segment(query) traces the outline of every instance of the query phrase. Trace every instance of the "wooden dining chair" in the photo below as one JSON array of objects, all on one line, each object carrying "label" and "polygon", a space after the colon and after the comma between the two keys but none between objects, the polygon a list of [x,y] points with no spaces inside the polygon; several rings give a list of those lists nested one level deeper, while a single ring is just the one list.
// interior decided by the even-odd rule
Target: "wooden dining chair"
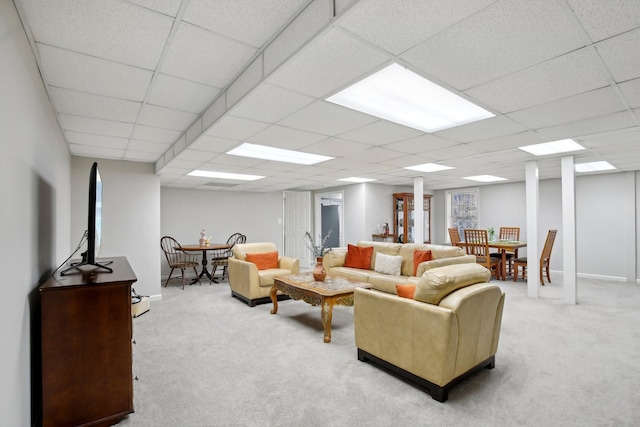
[{"label": "wooden dining chair", "polygon": [[470,255],[475,255],[477,263],[487,268],[495,278],[501,277],[501,260],[490,256],[489,249],[488,233],[486,229],[465,229],[464,232],[465,240],[464,245],[466,249],[466,253]]},{"label": "wooden dining chair", "polygon": [[[500,240],[519,241],[520,237],[520,227],[500,227],[499,231],[499,235],[498,239]],[[516,249],[513,251],[506,251],[506,266],[507,274],[512,274],[513,266],[513,260],[518,257],[518,250]],[[498,253],[492,253],[491,256],[494,257],[502,257],[502,255],[499,251]]]},{"label": "wooden dining chair", "polygon": [[201,284],[200,279],[198,276],[197,269],[199,262],[197,255],[188,253],[182,249],[181,245],[173,238],[169,236],[163,236],[161,239],[161,246],[171,270],[165,284],[165,288],[167,286],[172,274],[175,269],[180,269],[182,274],[182,289],[184,289],[185,279],[185,270],[189,268],[193,268],[196,275],[197,282]]},{"label": "wooden dining chair", "polygon": [[460,236],[458,228],[448,228],[448,231],[452,247],[453,246],[460,246],[461,239]]},{"label": "wooden dining chair", "polygon": [[210,285],[213,280],[213,278],[218,267],[222,267],[222,274],[221,279],[228,278],[228,260],[232,255],[232,248],[237,244],[246,243],[246,236],[240,233],[234,233],[228,238],[226,243],[230,246],[224,249],[214,250],[212,256],[212,269]]},{"label": "wooden dining chair", "polygon": [[[549,230],[545,242],[539,263],[539,276],[541,285],[544,286],[543,275],[543,269],[545,270],[548,282],[551,283],[549,270],[550,258],[557,231],[558,230]],[[514,281],[516,281],[518,277],[519,268],[522,268],[522,274],[524,279],[526,279],[527,269],[527,256],[513,259],[514,271]]]}]

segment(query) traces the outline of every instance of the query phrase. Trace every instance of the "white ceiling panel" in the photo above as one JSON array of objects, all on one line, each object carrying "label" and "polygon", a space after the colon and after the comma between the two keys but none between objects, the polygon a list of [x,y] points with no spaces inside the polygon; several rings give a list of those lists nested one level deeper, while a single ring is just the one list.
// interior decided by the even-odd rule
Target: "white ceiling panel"
[{"label": "white ceiling panel", "polygon": [[322,34],[288,63],[269,77],[269,82],[282,87],[291,89],[300,93],[318,98],[322,98],[368,73],[371,69],[379,66],[390,59],[390,57],[355,39],[348,36],[341,31],[333,29]]},{"label": "white ceiling panel", "polygon": [[45,0],[20,0],[29,21],[35,40],[42,43],[80,52],[89,55],[102,57],[113,61],[153,70],[157,64],[172,25],[172,19],[164,15],[123,2],[113,1],[103,1],[97,2],[66,0],[49,1]]},{"label": "white ceiling panel", "polygon": [[338,138],[330,137],[312,145],[305,147],[305,152],[331,156],[342,156],[371,148],[373,146],[370,145],[344,140]]},{"label": "white ceiling panel", "polygon": [[421,131],[391,122],[382,120],[377,121],[339,135],[340,138],[374,145],[383,145],[415,137],[424,133]]},{"label": "white ceiling panel", "polygon": [[125,0],[131,3],[139,5],[145,8],[157,11],[172,17],[176,16],[180,7],[182,0]]},{"label": "white ceiling panel", "polygon": [[122,159],[124,155],[125,151],[124,149],[118,149],[96,146],[82,145],[70,143],[69,145],[70,151],[73,155],[79,156],[92,157],[103,158],[118,159]]},{"label": "white ceiling panel", "polygon": [[636,108],[640,107],[640,79],[635,79],[619,84],[618,87],[628,103],[631,108]]},{"label": "white ceiling panel", "polygon": [[376,121],[374,117],[323,101],[318,101],[287,117],[278,123],[289,127],[330,136],[338,135]]},{"label": "white ceiling panel", "polygon": [[616,112],[623,111],[626,107],[616,92],[615,92],[611,86],[583,93],[573,96],[507,114],[508,117],[531,128],[535,128],[548,127],[560,124]]},{"label": "white ceiling panel", "polygon": [[125,149],[129,141],[125,138],[121,138],[110,136],[105,136],[71,131],[67,131],[66,134],[67,139],[70,143],[80,145],[86,145],[118,149]]},{"label": "white ceiling panel", "polygon": [[582,25],[592,40],[596,42],[627,31],[640,27],[640,10],[636,1],[620,0],[566,0]]},{"label": "white ceiling panel", "polygon": [[603,41],[596,45],[596,49],[601,56],[605,63],[607,68],[613,76],[616,82],[622,82],[640,77],[640,29],[637,29]]},{"label": "white ceiling panel", "polygon": [[189,149],[193,149],[218,153],[223,153],[228,151],[236,147],[242,143],[240,141],[216,137],[211,136],[207,135],[202,135],[190,145],[189,144]]},{"label": "white ceiling panel", "polygon": [[53,102],[58,112],[74,115],[124,122],[134,123],[136,119],[142,103],[80,92],[54,87],[50,87],[50,93]]},{"label": "white ceiling panel", "polygon": [[129,138],[134,127],[132,123],[128,123],[113,121],[92,118],[65,114],[59,114],[59,119],[62,129],[93,134],[99,134],[118,137]]},{"label": "white ceiling panel", "polygon": [[[430,75],[460,90],[476,86],[584,46],[584,44],[561,12],[560,6],[556,0],[546,0],[530,1],[512,0],[498,2],[421,44],[400,57],[406,61],[420,68]],[[471,73],[466,64],[472,64]]]},{"label": "white ceiling panel", "polygon": [[607,86],[608,82],[592,53],[590,49],[581,49],[539,64],[497,80],[470,89],[465,93],[504,114],[578,94],[584,92]]},{"label": "white ceiling panel", "polygon": [[211,2],[210,0],[190,0],[183,19],[208,30],[256,47],[261,47],[277,30],[281,29],[294,13],[300,9],[309,0],[231,0]]},{"label": "white ceiling panel", "polygon": [[42,67],[47,76],[48,83],[54,86],[62,87],[79,91],[136,101],[143,101],[153,75],[151,71],[106,60],[42,44],[38,44]]},{"label": "white ceiling panel", "polygon": [[368,162],[378,162],[390,159],[401,157],[405,157],[405,154],[400,152],[394,151],[379,147],[373,147],[373,148],[343,156],[345,158],[349,159],[349,158],[367,161]]},{"label": "white ceiling panel", "polygon": [[268,84],[263,84],[258,87],[251,96],[244,99],[234,106],[232,112],[234,116],[249,118],[266,122],[274,123],[314,101],[314,98],[297,93],[278,87]]},{"label": "white ceiling panel", "polygon": [[154,154],[163,154],[172,145],[170,144],[156,142],[146,141],[131,139],[127,148],[129,150]]},{"label": "white ceiling panel", "polygon": [[538,129],[537,132],[553,140],[590,135],[595,134],[629,128],[638,125],[631,113],[625,111],[598,117],[582,120],[552,127]]},{"label": "white ceiling panel", "polygon": [[226,116],[217,122],[206,131],[206,135],[227,139],[242,141],[259,132],[270,125],[267,123],[231,116]]},{"label": "white ceiling panel", "polygon": [[195,113],[199,113],[203,111],[220,92],[220,88],[210,86],[193,82],[164,74],[159,74],[152,87],[147,101],[152,104],[173,109]]},{"label": "white ceiling panel", "polygon": [[255,48],[239,42],[221,36],[201,28],[182,22],[178,29],[162,66],[160,72],[216,87],[225,87],[241,70],[256,52]]},{"label": "white ceiling panel", "polygon": [[123,160],[142,162],[150,163],[155,161],[158,157],[157,153],[147,152],[143,152],[135,151],[127,149],[123,156]]},{"label": "white ceiling panel", "polygon": [[452,141],[429,134],[423,135],[398,142],[384,145],[385,148],[409,154],[415,154],[428,152],[430,151],[457,145],[459,143]]},{"label": "white ceiling panel", "polygon": [[548,140],[536,132],[530,131],[526,131],[518,133],[469,143],[467,145],[484,151],[491,152],[515,148],[522,146],[540,143],[544,142],[548,142]]},{"label": "white ceiling panel", "polygon": [[197,115],[193,113],[146,104],[142,109],[139,119],[139,123],[147,126],[163,128],[175,130],[180,130],[186,128],[196,120]]},{"label": "white ceiling panel", "polygon": [[460,144],[455,146],[436,150],[429,152],[429,155],[438,160],[445,160],[454,159],[459,157],[473,156],[484,152],[481,150],[464,144]]},{"label": "white ceiling panel", "polygon": [[468,142],[478,140],[482,140],[520,132],[527,129],[506,116],[496,116],[494,117],[470,123],[436,132],[436,135],[451,140],[461,142]]},{"label": "white ceiling panel", "polygon": [[587,137],[579,138],[578,142],[585,147],[592,148],[605,146],[606,147],[619,144],[640,143],[640,127],[636,126],[622,131],[613,132]]},{"label": "white ceiling panel", "polygon": [[295,150],[326,139],[326,136],[298,130],[276,125],[273,125],[247,139],[248,142],[282,148]]},{"label": "white ceiling panel", "polygon": [[158,142],[163,143],[172,143],[176,141],[180,136],[182,132],[173,130],[147,126],[141,125],[136,125],[132,138],[141,140],[146,141]]}]

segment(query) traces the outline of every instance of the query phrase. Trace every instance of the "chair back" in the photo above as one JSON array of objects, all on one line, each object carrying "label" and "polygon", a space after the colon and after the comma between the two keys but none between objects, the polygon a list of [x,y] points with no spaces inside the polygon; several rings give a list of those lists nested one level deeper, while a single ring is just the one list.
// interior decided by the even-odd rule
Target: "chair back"
[{"label": "chair back", "polygon": [[458,228],[448,228],[449,236],[451,241],[451,245],[458,246],[461,240]]},{"label": "chair back", "polygon": [[489,258],[488,234],[486,229],[464,229],[465,241],[465,246],[467,254],[472,255],[483,258]]},{"label": "chair back", "polygon": [[544,265],[550,261],[550,257],[555,239],[558,230],[549,230],[543,249],[542,254],[540,260],[540,266]]},{"label": "chair back", "polygon": [[500,240],[504,240],[519,241],[520,237],[520,227],[500,227],[499,232],[499,238]]},{"label": "chair back", "polygon": [[237,242],[238,244],[238,239],[241,238],[242,234],[240,233],[234,233],[227,239],[226,243],[229,245],[235,245]]},{"label": "chair back", "polygon": [[188,254],[182,249],[180,244],[173,238],[169,236],[163,236],[161,239],[161,248],[163,251],[170,267],[174,268],[181,263],[185,261],[186,257]]}]

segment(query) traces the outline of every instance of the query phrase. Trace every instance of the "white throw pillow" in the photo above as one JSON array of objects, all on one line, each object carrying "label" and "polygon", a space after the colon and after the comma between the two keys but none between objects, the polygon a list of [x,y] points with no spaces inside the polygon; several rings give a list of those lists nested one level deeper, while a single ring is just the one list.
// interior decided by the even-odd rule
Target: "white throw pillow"
[{"label": "white throw pillow", "polygon": [[402,256],[393,256],[384,254],[382,253],[376,253],[375,266],[375,271],[380,273],[398,276],[401,275]]}]

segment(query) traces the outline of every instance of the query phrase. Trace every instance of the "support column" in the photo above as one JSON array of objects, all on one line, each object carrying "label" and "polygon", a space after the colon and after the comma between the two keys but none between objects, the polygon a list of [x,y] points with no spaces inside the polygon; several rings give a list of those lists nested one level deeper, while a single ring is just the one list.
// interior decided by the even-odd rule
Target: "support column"
[{"label": "support column", "polygon": [[636,205],[637,201],[636,194],[636,171],[631,172],[625,172],[625,194],[629,194],[634,196],[625,198],[625,231],[627,229],[625,247],[626,281],[629,283],[636,283],[637,279],[637,264],[636,266],[637,254],[636,237],[638,232],[637,227],[637,220]]},{"label": "support column", "polygon": [[528,161],[525,166],[526,205],[527,244],[527,295],[531,298],[538,298],[539,294],[539,261],[538,234],[539,200],[539,185],[538,166],[537,161]]},{"label": "support column", "polygon": [[574,160],[573,156],[566,156],[561,159],[562,202],[562,220],[563,228],[562,232],[563,240],[563,265],[564,303],[575,305],[577,301],[576,233],[575,184],[575,177]]},{"label": "support column", "polygon": [[423,206],[424,192],[423,177],[414,177],[414,233],[413,238],[415,243],[424,243],[424,213]]}]

